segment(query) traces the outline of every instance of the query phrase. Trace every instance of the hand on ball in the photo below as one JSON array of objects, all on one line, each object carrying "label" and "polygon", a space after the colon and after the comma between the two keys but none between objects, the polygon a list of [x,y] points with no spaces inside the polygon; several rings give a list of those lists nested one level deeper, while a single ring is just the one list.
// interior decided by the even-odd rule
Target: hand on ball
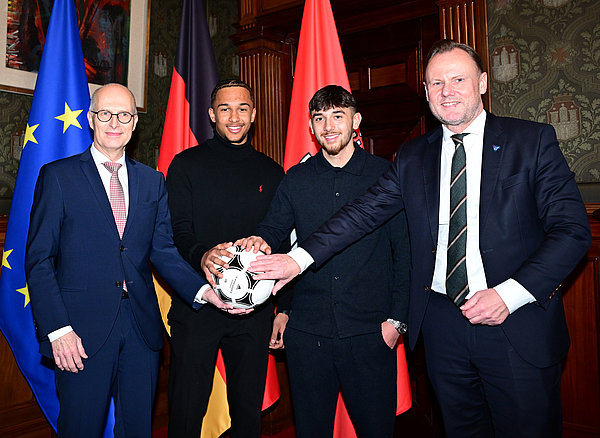
[{"label": "hand on ball", "polygon": [[216,268],[221,265],[225,270],[229,267],[223,257],[231,257],[231,254],[226,251],[232,246],[232,242],[226,242],[217,245],[206,252],[204,254],[201,260],[201,267],[208,281],[212,287],[216,287],[212,276],[222,278],[222,273]]}]

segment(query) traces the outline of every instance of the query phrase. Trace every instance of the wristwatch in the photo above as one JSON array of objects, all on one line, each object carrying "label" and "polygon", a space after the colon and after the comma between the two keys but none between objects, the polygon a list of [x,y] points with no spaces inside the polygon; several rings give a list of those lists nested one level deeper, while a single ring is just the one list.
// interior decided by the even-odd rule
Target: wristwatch
[{"label": "wristwatch", "polygon": [[388,323],[392,324],[399,334],[402,335],[406,333],[408,327],[406,323],[395,320],[390,318],[391,319],[387,319]]}]

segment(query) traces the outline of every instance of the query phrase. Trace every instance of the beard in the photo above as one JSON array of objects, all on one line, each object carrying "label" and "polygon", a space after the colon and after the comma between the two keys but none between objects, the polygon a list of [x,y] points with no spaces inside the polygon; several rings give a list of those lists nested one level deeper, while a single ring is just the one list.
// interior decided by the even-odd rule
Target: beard
[{"label": "beard", "polygon": [[350,133],[342,137],[340,137],[339,141],[333,144],[327,142],[323,139],[319,138],[320,141],[318,141],[322,148],[326,151],[328,155],[333,156],[337,155],[348,146],[352,144],[351,142],[353,133],[351,130]]}]

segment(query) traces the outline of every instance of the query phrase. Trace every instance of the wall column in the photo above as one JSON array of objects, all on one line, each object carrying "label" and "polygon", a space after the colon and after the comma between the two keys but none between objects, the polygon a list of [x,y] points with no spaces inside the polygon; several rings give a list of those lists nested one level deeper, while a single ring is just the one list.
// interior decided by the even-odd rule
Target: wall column
[{"label": "wall column", "polygon": [[[489,73],[489,55],[487,33],[487,11],[486,0],[438,0],[437,4],[439,8],[440,32],[440,38],[445,39],[451,39],[468,45],[474,48],[480,56],[482,60],[484,70]],[[488,92],[483,97],[484,107],[489,111],[491,106],[490,93]],[[489,87],[489,77],[488,79],[488,89]]]},{"label": "wall column", "polygon": [[254,147],[272,158],[279,163],[283,164],[289,100],[291,95],[291,80],[293,68],[291,62],[293,46],[282,37],[275,34],[270,35],[250,23],[245,23],[233,38],[238,50],[240,70],[240,79],[248,83],[254,90],[257,107],[257,116],[255,121],[253,143]]}]

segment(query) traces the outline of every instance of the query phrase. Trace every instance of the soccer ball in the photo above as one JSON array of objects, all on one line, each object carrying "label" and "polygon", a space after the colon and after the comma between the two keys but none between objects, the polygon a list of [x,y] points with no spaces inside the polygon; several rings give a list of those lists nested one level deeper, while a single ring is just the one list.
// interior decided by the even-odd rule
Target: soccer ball
[{"label": "soccer ball", "polygon": [[220,258],[229,264],[228,270],[218,265],[217,270],[223,274],[222,278],[213,276],[216,286],[214,290],[222,301],[231,305],[236,308],[241,308],[250,309],[263,303],[270,297],[275,281],[276,280],[255,280],[252,275],[248,270],[250,263],[254,261],[258,255],[265,255],[262,251],[255,253],[252,251],[246,251],[238,245],[227,249],[232,255],[231,257],[221,256]]}]

